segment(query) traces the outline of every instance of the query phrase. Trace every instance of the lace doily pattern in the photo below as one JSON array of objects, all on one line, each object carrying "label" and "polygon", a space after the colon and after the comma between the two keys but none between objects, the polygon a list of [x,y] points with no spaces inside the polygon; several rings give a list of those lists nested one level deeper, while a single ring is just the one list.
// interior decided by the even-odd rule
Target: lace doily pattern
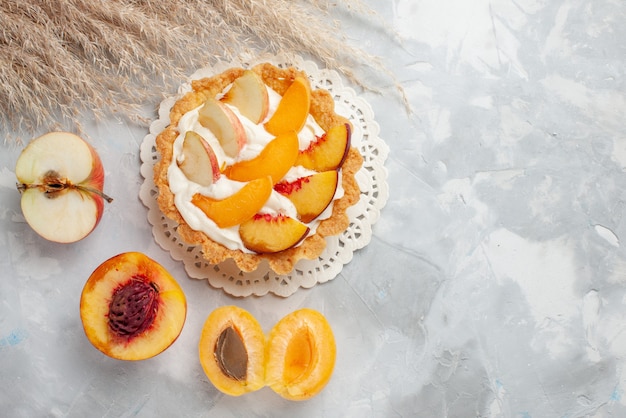
[{"label": "lace doily pattern", "polygon": [[388,198],[387,172],[384,166],[389,150],[385,142],[379,138],[379,128],[370,105],[351,88],[344,86],[338,73],[332,70],[319,69],[315,63],[298,58],[273,57],[252,62],[222,63],[197,71],[190,79],[195,79],[216,74],[234,66],[248,67],[261,62],[269,62],[280,67],[293,66],[306,72],[310,77],[312,88],[327,89],[333,96],[336,103],[336,112],[348,118],[353,125],[352,145],[359,149],[365,160],[356,177],[361,193],[359,202],[347,210],[352,224],[340,235],[326,238],[327,248],[317,260],[300,260],[292,272],[286,275],[279,275],[273,272],[265,262],[254,271],[249,273],[240,271],[232,259],[216,265],[207,262],[202,256],[201,247],[185,243],[177,233],[177,223],[164,216],[158,207],[157,198],[158,191],[153,179],[153,167],[159,157],[155,144],[156,137],[169,123],[169,111],[180,95],[190,90],[190,82],[182,85],[176,97],[169,97],[160,104],[158,118],[150,126],[149,134],[144,137],[140,148],[141,172],[144,179],[140,191],[140,198],[148,210],[148,220],[152,227],[152,233],[157,244],[170,253],[173,259],[183,262],[187,273],[191,278],[207,280],[213,287],[222,289],[227,293],[237,297],[260,296],[271,293],[285,298],[301,288],[309,288],[333,279],[339,274],[345,264],[351,261],[354,252],[370,243],[372,232],[371,227],[377,221]]}]

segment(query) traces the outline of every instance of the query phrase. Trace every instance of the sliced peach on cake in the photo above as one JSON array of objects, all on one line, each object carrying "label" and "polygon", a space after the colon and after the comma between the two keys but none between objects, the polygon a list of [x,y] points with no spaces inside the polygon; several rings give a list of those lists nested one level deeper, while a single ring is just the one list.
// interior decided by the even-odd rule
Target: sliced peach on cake
[{"label": "sliced peach on cake", "polygon": [[186,299],[182,289],[173,277],[159,264],[142,253],[132,252],[117,255],[104,262],[92,272],[83,289],[80,300],[80,315],[85,333],[90,342],[99,350],[110,357],[123,360],[140,360],[152,357],[162,352],[176,340],[182,330],[186,317]]},{"label": "sliced peach on cake", "polygon": [[267,144],[258,156],[250,160],[246,160],[238,162],[226,168],[224,174],[231,179],[238,181],[249,181],[261,177],[271,176],[274,183],[280,181],[293,165],[298,154],[298,138],[294,130],[283,134],[279,135]]},{"label": "sliced peach on cake", "polygon": [[198,121],[201,125],[210,130],[220,143],[225,153],[231,157],[235,157],[247,142],[247,138],[245,130],[241,122],[233,111],[225,104],[213,98],[209,98],[199,110],[198,117]]},{"label": "sliced peach on cake", "polygon": [[282,97],[275,112],[265,124],[266,131],[276,136],[289,131],[299,132],[304,126],[309,114],[311,102],[311,88],[309,80],[305,77],[301,76],[297,76],[285,92]]},{"label": "sliced peach on cake", "polygon": [[333,170],[339,168],[343,163],[348,154],[351,142],[351,128],[349,123],[336,125],[312,142],[308,148],[299,152],[295,165],[299,165],[312,170],[321,171]]},{"label": "sliced peach on cake", "polygon": [[199,359],[205,374],[217,389],[226,394],[234,396],[239,396],[259,389],[265,385],[265,334],[256,319],[248,312],[236,306],[223,306],[214,310],[207,318],[202,329],[199,344]]},{"label": "sliced peach on cake", "polygon": [[334,368],[336,356],[336,346],[334,336],[331,328],[325,317],[320,312],[305,308],[293,312],[282,318],[272,329],[268,337],[267,350],[266,384],[277,393],[286,399],[295,400],[303,400],[311,398],[320,392],[330,380]]},{"label": "sliced peach on cake", "polygon": [[299,220],[305,223],[310,222],[322,213],[333,200],[338,184],[338,172],[334,170],[330,170],[304,177],[291,182],[280,182],[274,186],[274,190],[288,198],[294,205],[298,214]]},{"label": "sliced peach on cake", "polygon": [[242,75],[233,82],[230,89],[225,94],[221,100],[237,108],[242,115],[257,124],[263,121],[267,116],[269,109],[269,97],[267,89],[262,79],[258,74],[251,70],[245,70]]},{"label": "sliced peach on cake", "polygon": [[177,164],[188,179],[203,186],[209,186],[220,178],[220,171],[217,157],[212,147],[208,144],[204,138],[194,131],[188,131],[185,135],[182,148],[182,161]]},{"label": "sliced peach on cake", "polygon": [[202,210],[208,218],[212,220],[221,228],[226,228],[237,225],[253,217],[264,205],[271,195],[272,189],[272,178],[268,176],[253,180],[247,183],[240,189],[232,195],[222,200],[216,200],[201,194],[195,194],[192,198],[192,203]]},{"label": "sliced peach on cake", "polygon": [[246,248],[257,253],[273,253],[285,250],[294,247],[307,236],[309,229],[306,225],[299,221],[290,217],[283,215],[257,214],[240,225],[239,233],[243,243]]}]

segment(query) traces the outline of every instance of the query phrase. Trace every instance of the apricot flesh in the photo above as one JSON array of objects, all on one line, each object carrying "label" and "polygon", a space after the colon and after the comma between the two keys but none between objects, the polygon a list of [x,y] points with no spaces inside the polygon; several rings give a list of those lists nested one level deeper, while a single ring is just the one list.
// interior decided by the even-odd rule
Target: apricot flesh
[{"label": "apricot flesh", "polygon": [[212,220],[221,228],[226,228],[237,225],[251,218],[262,208],[271,195],[272,189],[272,178],[268,176],[252,180],[247,183],[239,190],[232,195],[222,200],[216,200],[200,194],[195,194],[192,198],[192,203],[202,210],[206,216]]},{"label": "apricot flesh", "polygon": [[265,146],[258,156],[250,160],[246,160],[238,162],[226,168],[224,174],[233,180],[245,182],[249,181],[262,177],[270,176],[274,184],[281,180],[294,164],[298,155],[298,146],[299,146],[297,134],[293,131],[289,131],[276,137]]},{"label": "apricot flesh", "polygon": [[268,362],[266,368],[266,384],[273,390],[284,398],[292,400],[303,400],[311,398],[317,394],[326,386],[333,372],[336,356],[336,345],[332,330],[325,317],[317,311],[305,308],[293,312],[280,320],[272,329],[268,338]]},{"label": "apricot flesh", "polygon": [[254,317],[247,311],[236,306],[223,306],[214,310],[207,318],[203,326],[199,343],[199,354],[200,362],[205,373],[214,386],[223,393],[234,396],[239,396],[259,389],[264,386],[265,364],[265,335],[261,327]]},{"label": "apricot flesh", "polygon": [[305,77],[301,76],[297,76],[289,86],[282,97],[275,112],[264,125],[266,131],[276,136],[291,131],[299,132],[304,126],[309,115],[311,100],[311,88],[309,80]]},{"label": "apricot flesh", "polygon": [[83,288],[80,301],[80,313],[84,331],[89,341],[99,350],[110,357],[122,360],[141,360],[155,356],[165,350],[178,338],[185,322],[187,309],[186,300],[183,290],[167,270],[154,260],[139,252],[130,252],[117,255],[105,261],[93,271]]}]

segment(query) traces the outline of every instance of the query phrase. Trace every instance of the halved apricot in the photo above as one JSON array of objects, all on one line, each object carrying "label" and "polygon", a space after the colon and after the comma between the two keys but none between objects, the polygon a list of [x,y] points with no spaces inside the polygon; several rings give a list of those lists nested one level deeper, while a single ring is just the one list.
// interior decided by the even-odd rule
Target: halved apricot
[{"label": "halved apricot", "polygon": [[265,334],[256,319],[247,311],[236,306],[224,306],[216,309],[208,316],[203,326],[199,344],[199,358],[205,374],[217,389],[224,393],[235,396],[239,396],[259,389],[265,385]]},{"label": "halved apricot", "polygon": [[182,289],[173,277],[160,264],[141,253],[130,252],[117,255],[105,261],[93,271],[83,288],[80,301],[80,316],[86,336],[95,347],[108,356],[123,360],[140,360],[152,357],[162,352],[176,340],[182,330],[186,317],[186,299]]},{"label": "halved apricot", "polygon": [[311,97],[311,88],[309,80],[303,76],[296,76],[294,80],[284,93],[275,112],[264,125],[266,131],[276,136],[286,132],[292,131],[299,132],[304,126],[310,111]]},{"label": "halved apricot", "polygon": [[257,213],[264,205],[271,195],[272,189],[272,178],[268,176],[252,180],[247,183],[239,190],[225,199],[217,200],[211,198],[200,194],[195,194],[192,198],[192,203],[200,209],[221,228],[225,228],[237,225],[249,219]]},{"label": "halved apricot", "polygon": [[280,320],[271,330],[268,338],[267,349],[266,384],[273,390],[284,398],[292,400],[303,400],[311,398],[317,394],[326,386],[333,372],[336,356],[336,347],[333,332],[325,317],[320,312],[307,308],[292,312]]},{"label": "halved apricot", "polygon": [[298,154],[298,137],[294,130],[279,135],[269,142],[260,153],[258,156],[250,160],[246,160],[238,162],[228,167],[224,170],[224,174],[231,179],[244,182],[258,178],[268,176],[272,177],[273,183],[280,181],[294,164]]}]

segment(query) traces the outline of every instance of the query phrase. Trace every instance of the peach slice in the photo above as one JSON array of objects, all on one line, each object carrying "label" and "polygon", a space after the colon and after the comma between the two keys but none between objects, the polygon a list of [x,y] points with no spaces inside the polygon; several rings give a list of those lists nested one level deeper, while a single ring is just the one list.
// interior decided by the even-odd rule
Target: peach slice
[{"label": "peach slice", "polygon": [[253,217],[264,205],[271,195],[272,189],[272,178],[268,176],[253,180],[247,183],[239,190],[232,195],[222,200],[216,200],[200,194],[195,194],[192,198],[192,203],[198,207],[221,228],[226,228],[237,225]]},{"label": "peach slice", "polygon": [[311,97],[311,88],[309,80],[305,77],[298,75],[287,89],[281,99],[276,110],[264,126],[266,131],[276,136],[289,131],[299,132],[304,126],[310,111]]},{"label": "peach slice", "polygon": [[298,148],[299,144],[297,135],[293,130],[276,137],[267,144],[258,156],[252,159],[238,162],[226,168],[224,174],[233,180],[245,182],[261,177],[271,176],[274,184],[281,180],[293,165],[298,154]]},{"label": "peach slice", "polygon": [[234,396],[239,396],[259,389],[265,385],[265,334],[256,319],[248,312],[236,306],[224,306],[216,309],[208,316],[202,329],[199,344],[199,354],[200,362],[206,375],[216,388],[222,392]]},{"label": "peach slice", "polygon": [[221,174],[217,157],[213,149],[202,136],[193,131],[187,131],[184,137],[182,151],[184,159],[178,165],[181,170],[189,180],[204,186],[208,186],[218,180]]},{"label": "peach slice", "polygon": [[269,97],[267,89],[262,79],[258,74],[251,70],[245,70],[241,76],[237,78],[221,100],[237,108],[242,115],[257,124],[263,121],[267,116],[269,109]]},{"label": "peach slice", "polygon": [[320,392],[326,385],[330,379],[334,368],[336,356],[336,346],[334,336],[331,328],[325,317],[320,312],[305,308],[293,312],[282,318],[272,329],[268,337],[267,348],[266,383],[273,390],[284,398],[292,400],[303,400],[311,398]]},{"label": "peach slice", "polygon": [[330,170],[319,173],[316,173],[310,176],[302,177],[292,182],[280,182],[274,186],[274,190],[290,199],[296,208],[300,222],[309,223],[323,212],[333,200],[338,184],[338,172],[334,170]]},{"label": "peach slice", "polygon": [[177,282],[160,264],[141,253],[131,252],[117,255],[105,261],[93,271],[83,288],[80,300],[80,314],[85,333],[90,342],[99,350],[110,357],[123,360],[140,360],[152,357],[162,352],[176,340],[182,330],[186,317],[187,308],[185,295]]},{"label": "peach slice", "polygon": [[295,246],[306,237],[310,229],[300,221],[284,215],[273,216],[268,214],[257,214],[240,225],[239,233],[243,243],[246,248],[257,253],[273,253],[285,250]]},{"label": "peach slice", "polygon": [[247,138],[245,130],[241,122],[233,111],[223,103],[213,98],[209,98],[199,110],[198,117],[198,122],[213,133],[220,143],[226,154],[231,157],[235,157],[247,142]]},{"label": "peach slice", "polygon": [[319,171],[335,170],[341,166],[347,157],[351,142],[351,128],[349,123],[334,126],[315,141],[311,143],[307,149],[299,152],[295,165],[299,165],[312,170]]}]

